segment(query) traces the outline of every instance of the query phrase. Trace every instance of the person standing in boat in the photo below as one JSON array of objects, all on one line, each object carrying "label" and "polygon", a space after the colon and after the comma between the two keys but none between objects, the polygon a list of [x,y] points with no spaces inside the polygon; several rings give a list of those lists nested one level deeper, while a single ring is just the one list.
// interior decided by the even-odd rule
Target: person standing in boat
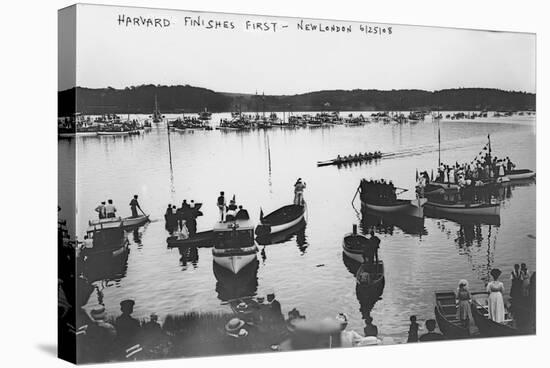
[{"label": "person standing in boat", "polygon": [[137,210],[138,208],[143,212],[139,204],[138,199],[138,195],[134,195],[134,196],[130,203],[129,204],[131,208],[132,216],[134,218],[139,216]]},{"label": "person standing in boat", "polygon": [[470,321],[473,319],[470,305],[471,295],[468,289],[468,284],[467,280],[460,280],[458,286],[456,295],[458,302],[457,314],[457,318],[460,322],[464,328],[468,329]]},{"label": "person standing in boat", "polygon": [[105,201],[102,201],[95,209],[95,210],[98,214],[98,217],[100,220],[106,218],[106,210]]},{"label": "person standing in boat", "polygon": [[486,289],[489,294],[488,302],[489,318],[494,321],[501,324],[504,320],[504,313],[505,315],[503,296],[504,291],[504,287],[503,283],[497,280],[501,274],[501,270],[494,268],[496,269],[492,269],[490,273],[494,281],[489,282]]},{"label": "person standing in boat", "polygon": [[113,199],[109,199],[107,205],[105,206],[106,218],[112,218],[116,217],[116,214],[117,210],[113,203]]},{"label": "person standing in boat", "polygon": [[219,208],[220,216],[220,222],[223,222],[226,208],[226,202],[224,194],[224,191],[221,191],[219,196],[217,199],[217,207]]},{"label": "person standing in boat", "polygon": [[295,192],[294,204],[299,205],[303,205],[303,194],[304,190],[306,187],[306,183],[302,182],[302,178],[298,178],[298,179],[294,186],[294,194]]},{"label": "person standing in boat", "polygon": [[369,239],[371,244],[373,256],[373,258],[371,258],[371,263],[375,263],[378,264],[379,262],[379,258],[378,251],[380,247],[381,240],[375,235],[374,231],[371,231],[370,234],[370,239]]}]

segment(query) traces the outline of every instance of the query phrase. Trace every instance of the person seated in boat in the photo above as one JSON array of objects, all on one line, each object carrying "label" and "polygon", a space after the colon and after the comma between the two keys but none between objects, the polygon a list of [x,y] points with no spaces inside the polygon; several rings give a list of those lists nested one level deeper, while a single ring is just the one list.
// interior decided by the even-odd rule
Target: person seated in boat
[{"label": "person seated in boat", "polygon": [[130,203],[129,204],[131,208],[132,216],[133,217],[137,217],[139,216],[137,210],[138,208],[143,212],[139,204],[138,199],[138,195],[134,195],[134,196]]},{"label": "person seated in boat", "polygon": [[267,302],[268,307],[269,305],[269,319],[272,324],[277,325],[284,323],[284,316],[283,316],[280,302],[276,299],[274,291],[269,291],[266,296]]},{"label": "person seated in boat", "polygon": [[115,321],[115,325],[117,336],[118,343],[121,348],[125,349],[134,345],[137,341],[140,330],[140,322],[135,318],[130,315],[133,313],[135,303],[134,300],[128,299],[120,302],[120,309],[122,313]]},{"label": "person seated in boat", "polygon": [[107,218],[115,218],[117,210],[113,203],[113,200],[109,198],[108,203],[105,207],[106,217]]},{"label": "person seated in boat", "polygon": [[336,162],[341,162],[342,160],[342,158],[339,154],[336,159]]},{"label": "person seated in boat", "polygon": [[230,203],[228,207],[227,208],[228,212],[231,211],[236,211],[238,207],[237,208],[236,202],[233,198],[231,201],[230,199]]},{"label": "person seated in boat", "polygon": [[100,220],[106,218],[106,211],[105,207],[106,202],[104,201],[102,201],[95,209],[95,210],[98,214],[98,217]]},{"label": "person seated in boat", "polygon": [[433,319],[428,319],[425,324],[426,328],[429,331],[421,336],[420,335],[419,341],[422,342],[433,341],[437,341],[444,340],[444,338],[442,334],[435,332],[434,333],[436,326],[436,321]]},{"label": "person seated in boat", "polygon": [[250,218],[248,211],[245,209],[244,209],[242,205],[239,205],[238,210],[235,216],[235,219],[238,220],[249,220]]}]

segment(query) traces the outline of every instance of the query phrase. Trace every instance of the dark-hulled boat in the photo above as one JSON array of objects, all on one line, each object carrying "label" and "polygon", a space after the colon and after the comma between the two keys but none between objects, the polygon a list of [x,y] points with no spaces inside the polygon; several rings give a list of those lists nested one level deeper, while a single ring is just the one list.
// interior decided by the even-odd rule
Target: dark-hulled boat
[{"label": "dark-hulled boat", "polygon": [[344,236],[342,244],[343,251],[346,256],[360,263],[364,262],[363,261],[363,250],[370,240],[366,236],[357,233],[356,229],[356,225],[354,225],[352,233],[349,233]]},{"label": "dark-hulled boat", "polygon": [[172,235],[167,238],[167,244],[168,248],[187,247],[212,247],[214,240],[214,234],[213,230],[209,230],[205,231],[199,232],[194,235],[190,237],[184,236],[181,234],[177,234]]},{"label": "dark-hulled boat", "polygon": [[342,165],[360,162],[369,162],[378,159],[383,158],[383,153],[377,151],[366,154],[357,155],[349,157],[340,157],[335,159],[323,161],[318,161],[316,166],[320,167],[334,165]]},{"label": "dark-hulled boat", "polygon": [[356,289],[358,299],[367,298],[372,298],[376,296],[382,295],[385,286],[384,265],[382,260],[377,263],[363,263],[359,268],[356,275]]},{"label": "dark-hulled boat", "polygon": [[509,312],[505,310],[505,321],[502,323],[495,322],[489,318],[488,307],[488,297],[487,293],[485,293],[472,300],[471,307],[473,318],[481,336],[486,337],[491,337],[512,336],[520,334],[519,330],[514,326],[514,322],[511,318]]},{"label": "dark-hulled boat", "polygon": [[256,236],[256,242],[260,245],[270,245],[283,243],[289,241],[294,237],[299,237],[300,234],[304,234],[306,225],[305,219],[302,219],[299,223],[287,229],[274,234],[260,235]]},{"label": "dark-hulled boat", "polygon": [[[457,317],[458,307],[457,309],[456,295],[454,291],[435,291],[435,305],[434,312],[438,327],[446,338],[455,339],[467,338],[471,336],[471,332],[470,329],[463,326]],[[470,294],[474,297],[479,294],[486,295],[486,292],[473,292]]]},{"label": "dark-hulled boat", "polygon": [[255,232],[257,236],[263,236],[280,232],[288,229],[300,223],[304,218],[306,210],[306,205],[300,205],[293,204],[291,205],[287,205],[280,208],[275,211],[270,213],[266,216],[260,215],[260,220],[261,224],[256,227]]}]

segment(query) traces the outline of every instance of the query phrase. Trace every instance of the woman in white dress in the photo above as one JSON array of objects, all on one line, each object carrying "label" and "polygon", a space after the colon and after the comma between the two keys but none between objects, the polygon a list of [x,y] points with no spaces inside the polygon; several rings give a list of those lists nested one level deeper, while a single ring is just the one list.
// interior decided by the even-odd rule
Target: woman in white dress
[{"label": "woman in white dress", "polygon": [[489,318],[494,321],[498,323],[504,322],[504,315],[505,313],[503,296],[504,292],[504,286],[502,282],[498,281],[499,276],[501,275],[501,271],[498,269],[492,269],[490,273],[494,281],[489,282],[486,289],[489,294],[488,303]]}]

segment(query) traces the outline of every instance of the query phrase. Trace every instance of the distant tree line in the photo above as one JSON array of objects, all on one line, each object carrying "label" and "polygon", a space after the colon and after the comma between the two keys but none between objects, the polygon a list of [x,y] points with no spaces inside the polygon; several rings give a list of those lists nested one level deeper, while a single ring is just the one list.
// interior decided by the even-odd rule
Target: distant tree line
[{"label": "distant tree line", "polygon": [[95,89],[79,87],[59,92],[58,101],[60,115],[68,115],[76,111],[86,114],[119,113],[135,113],[152,114],[156,95],[159,109],[163,113],[193,113],[207,109],[212,112],[226,112],[238,109],[248,112],[277,111],[314,111],[327,110],[350,111],[441,110],[496,110],[501,111],[524,110],[536,110],[536,96],[532,93],[485,88],[463,88],[434,91],[414,90],[327,90],[295,95],[265,95],[224,93],[187,85],[167,86],[143,85],[116,89],[110,87]]}]

